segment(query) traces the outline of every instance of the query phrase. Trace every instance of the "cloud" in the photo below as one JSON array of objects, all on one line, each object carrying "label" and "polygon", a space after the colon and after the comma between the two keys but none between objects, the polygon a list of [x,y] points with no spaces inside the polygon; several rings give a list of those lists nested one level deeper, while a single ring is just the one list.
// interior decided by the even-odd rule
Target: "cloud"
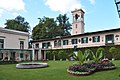
[{"label": "cloud", "polygon": [[95,4],[95,1],[97,0],[89,0],[91,4]]},{"label": "cloud", "polygon": [[2,16],[3,12],[2,8],[1,10],[0,8],[0,18]]},{"label": "cloud", "polygon": [[8,12],[12,11],[16,11],[25,10],[25,2],[24,4],[23,0],[0,0],[0,14],[1,16],[4,11],[10,11]]},{"label": "cloud", "polygon": [[9,10],[7,11],[16,10],[24,10],[25,6],[25,2],[24,4],[23,0],[0,0],[0,9]]},{"label": "cloud", "polygon": [[79,8],[77,9],[82,8],[82,6],[80,2],[80,0],[43,0],[45,1],[45,5],[49,7],[52,11],[58,11],[62,13],[66,13],[66,12],[76,9],[74,8]]},{"label": "cloud", "polygon": [[20,15],[19,14],[15,12],[11,14],[16,17],[16,16]]}]

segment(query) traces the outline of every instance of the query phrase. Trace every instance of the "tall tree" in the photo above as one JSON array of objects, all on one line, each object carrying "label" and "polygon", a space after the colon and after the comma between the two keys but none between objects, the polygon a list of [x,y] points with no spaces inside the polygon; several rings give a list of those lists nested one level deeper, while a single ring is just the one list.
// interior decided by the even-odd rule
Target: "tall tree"
[{"label": "tall tree", "polygon": [[6,20],[6,24],[5,22],[6,27],[4,28],[8,29],[19,30],[20,31],[29,32],[30,31],[30,27],[28,22],[24,20],[26,19],[25,18],[21,16],[18,16],[14,19],[10,19]]},{"label": "tall tree", "polygon": [[61,29],[59,29],[61,34],[59,35],[64,36],[72,35],[70,33],[70,31],[72,28],[71,29],[71,24],[69,23],[69,19],[66,14],[62,15],[63,14],[59,14],[59,15],[56,19],[58,23],[58,27]]},{"label": "tall tree", "polygon": [[60,14],[58,17],[57,16],[55,21],[54,18],[45,17],[41,18],[37,18],[39,19],[39,24],[34,27],[32,31],[32,36],[33,40],[45,39],[57,37],[55,36],[65,36],[70,35],[71,25],[68,20],[69,20],[69,19],[66,14],[62,15]]},{"label": "tall tree", "polygon": [[44,18],[39,18],[40,22],[39,20],[39,24],[34,27],[32,31],[32,36],[33,40],[46,39],[55,37],[57,35],[55,33],[57,28],[56,27],[57,25],[54,19],[53,18],[43,17]]}]

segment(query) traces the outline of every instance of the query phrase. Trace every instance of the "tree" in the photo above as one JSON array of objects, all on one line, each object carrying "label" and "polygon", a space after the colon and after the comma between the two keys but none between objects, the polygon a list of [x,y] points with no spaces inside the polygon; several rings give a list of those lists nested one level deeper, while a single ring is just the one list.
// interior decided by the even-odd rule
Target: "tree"
[{"label": "tree", "polygon": [[99,62],[100,58],[101,60],[103,56],[103,49],[102,48],[98,48],[95,54],[92,52],[93,59],[95,62]]},{"label": "tree", "polygon": [[65,36],[70,35],[71,25],[68,20],[70,19],[66,17],[68,16],[65,14],[66,15],[61,15],[61,13],[56,19],[55,21],[54,18],[45,17],[45,16],[42,18],[38,18],[39,20],[39,24],[34,27],[32,31],[32,36],[33,40],[37,40],[44,39],[54,38],[58,36]]},{"label": "tree", "polygon": [[62,60],[66,60],[68,57],[68,55],[65,50],[60,50],[58,53],[59,59]]},{"label": "tree", "polygon": [[10,19],[6,20],[6,24],[5,22],[6,27],[4,28],[9,29],[11,29],[20,31],[29,32],[30,31],[30,27],[28,22],[26,22],[24,17],[20,16],[18,16],[14,19]]},{"label": "tree", "polygon": [[59,15],[56,19],[58,23],[59,31],[57,32],[60,32],[60,36],[66,36],[71,35],[70,32],[71,28],[72,30],[71,25],[68,20],[69,20],[69,19],[66,14],[62,15],[63,14],[59,14]]},{"label": "tree", "polygon": [[54,19],[52,18],[44,17],[42,18],[38,18],[40,19],[39,24],[34,27],[32,31],[32,36],[33,40],[47,39],[50,38],[56,37],[57,33],[57,27],[56,29],[57,25]]},{"label": "tree", "polygon": [[80,66],[81,65],[84,63],[85,63],[86,60],[91,52],[92,51],[88,49],[86,50],[85,51],[83,55],[83,52],[80,50],[79,49],[77,56],[74,52],[72,55],[73,59],[74,59],[79,62]]},{"label": "tree", "polygon": [[100,52],[104,53],[104,59],[105,59],[105,55],[104,51],[106,50],[104,48],[100,47],[99,49],[98,47],[97,53],[102,53]]},{"label": "tree", "polygon": [[110,54],[111,53],[113,58],[115,58],[115,54],[118,52],[117,48],[113,47],[112,46],[109,50]]},{"label": "tree", "polygon": [[55,62],[56,58],[57,51],[55,51],[55,50],[52,52],[53,56],[53,59]]},{"label": "tree", "polygon": [[48,50],[46,51],[47,59],[52,60],[53,59],[52,55],[53,57],[52,52],[51,50]]}]

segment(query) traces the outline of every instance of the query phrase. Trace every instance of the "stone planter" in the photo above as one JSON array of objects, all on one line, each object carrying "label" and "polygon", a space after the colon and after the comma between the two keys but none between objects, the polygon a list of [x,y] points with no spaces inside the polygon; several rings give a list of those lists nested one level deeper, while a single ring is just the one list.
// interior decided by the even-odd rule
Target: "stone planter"
[{"label": "stone planter", "polygon": [[43,68],[48,67],[48,64],[46,63],[19,63],[21,64],[16,64],[16,68],[21,69],[28,69],[39,68]]}]

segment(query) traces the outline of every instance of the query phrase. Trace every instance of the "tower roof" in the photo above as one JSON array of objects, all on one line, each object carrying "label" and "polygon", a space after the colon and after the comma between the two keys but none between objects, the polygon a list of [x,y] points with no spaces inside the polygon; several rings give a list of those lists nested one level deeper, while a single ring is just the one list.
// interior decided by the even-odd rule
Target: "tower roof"
[{"label": "tower roof", "polygon": [[83,11],[81,12],[86,13],[81,9],[76,9],[73,11],[71,11],[71,13],[78,12],[79,11]]}]

